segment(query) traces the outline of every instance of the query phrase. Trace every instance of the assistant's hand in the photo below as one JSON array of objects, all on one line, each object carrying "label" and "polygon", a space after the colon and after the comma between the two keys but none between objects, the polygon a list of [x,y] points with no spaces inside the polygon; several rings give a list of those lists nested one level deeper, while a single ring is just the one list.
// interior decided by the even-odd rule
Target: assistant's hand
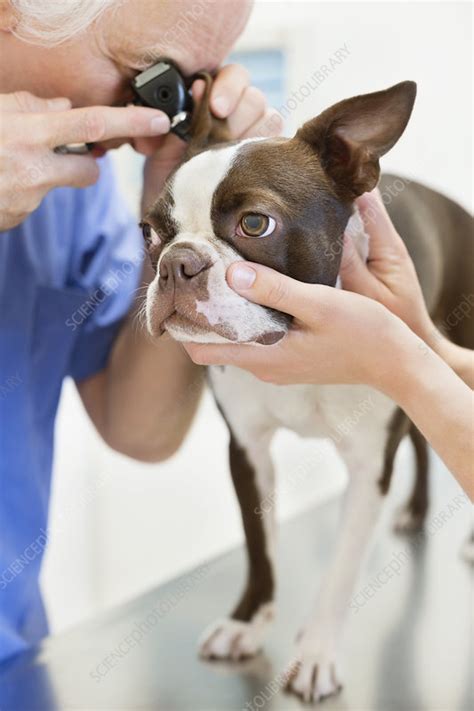
[{"label": "assistant's hand", "polygon": [[[265,97],[261,91],[250,85],[250,78],[246,69],[240,65],[231,64],[223,67],[217,74],[212,86],[210,104],[211,110],[216,117],[228,119],[229,129],[234,139],[256,136],[271,136],[280,134],[284,125],[281,116],[276,109],[268,107]],[[143,212],[155,200],[167,177],[180,161],[186,149],[185,143],[173,134],[169,134],[155,149],[147,159],[144,172],[144,193],[142,203]],[[204,81],[197,79],[192,86],[193,98],[199,102],[204,92]]]},{"label": "assistant's hand", "polygon": [[185,348],[194,362],[201,364],[233,365],[248,370],[261,380],[278,384],[309,383],[365,383],[384,390],[386,381],[396,364],[403,338],[418,339],[403,322],[378,303],[366,297],[326,286],[301,283],[261,265],[240,262],[231,266],[227,273],[228,282],[238,293],[250,300],[290,314],[295,320],[289,333],[279,342],[271,346],[251,345],[215,345],[185,344]]},{"label": "assistant's hand", "polygon": [[22,222],[29,213],[36,209],[48,191],[57,186],[85,187],[95,182],[100,174],[96,160],[91,155],[57,155],[52,151],[57,145],[103,141],[110,139],[161,135],[169,130],[169,120],[164,113],[150,108],[132,106],[120,108],[112,107],[92,107],[72,109],[68,98],[43,99],[26,92],[0,95],[0,231],[6,230]]},{"label": "assistant's hand", "polygon": [[[405,245],[390,219],[378,191],[376,190],[362,196],[357,202],[366,230],[370,237],[368,262],[364,263],[356,250],[350,237],[346,234],[341,267],[341,280],[344,288],[367,296],[378,301],[399,317],[463,379],[472,389],[474,385],[474,352],[450,342],[436,327],[429,316],[413,263]],[[422,351],[427,353],[427,347],[421,344]]]},{"label": "assistant's hand", "polygon": [[379,302],[400,318],[416,333],[424,340],[428,342],[436,330],[428,313],[414,265],[405,245],[395,228],[382,201],[379,191],[376,189],[370,193],[366,193],[356,201],[369,239],[369,253],[367,263],[362,260],[349,235],[345,235],[340,275],[343,288],[366,296]]}]

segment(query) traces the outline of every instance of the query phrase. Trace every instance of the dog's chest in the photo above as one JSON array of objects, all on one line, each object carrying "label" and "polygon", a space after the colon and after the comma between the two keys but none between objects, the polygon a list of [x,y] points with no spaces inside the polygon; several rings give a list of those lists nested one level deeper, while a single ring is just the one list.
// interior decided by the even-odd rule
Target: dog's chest
[{"label": "dog's chest", "polygon": [[243,444],[253,443],[258,438],[281,427],[289,428],[301,436],[330,438],[341,447],[356,436],[364,440],[374,426],[382,437],[395,405],[383,395],[366,386],[324,385],[299,385],[279,386],[262,382],[248,372],[227,366],[223,368],[213,366],[209,370],[209,380],[216,398],[230,426]]}]

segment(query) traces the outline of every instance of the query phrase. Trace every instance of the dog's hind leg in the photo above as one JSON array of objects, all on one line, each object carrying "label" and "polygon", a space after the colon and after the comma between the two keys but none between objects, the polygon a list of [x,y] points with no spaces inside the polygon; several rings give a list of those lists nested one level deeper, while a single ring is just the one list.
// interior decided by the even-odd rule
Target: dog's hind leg
[{"label": "dog's hind leg", "polygon": [[415,457],[415,476],[414,485],[409,500],[398,512],[395,521],[395,530],[399,532],[410,532],[422,529],[428,508],[429,497],[428,496],[428,472],[429,468],[428,447],[426,440],[414,424],[410,423],[409,435],[413,445]]},{"label": "dog's hind leg", "polygon": [[208,659],[242,659],[258,653],[274,615],[274,589],[275,585],[274,562],[274,508],[275,504],[274,473],[269,450],[270,436],[261,437],[256,444],[242,446],[231,431],[229,451],[232,478],[240,506],[247,547],[248,565],[246,586],[237,605],[229,617],[217,621],[204,633],[200,648],[200,655]]}]

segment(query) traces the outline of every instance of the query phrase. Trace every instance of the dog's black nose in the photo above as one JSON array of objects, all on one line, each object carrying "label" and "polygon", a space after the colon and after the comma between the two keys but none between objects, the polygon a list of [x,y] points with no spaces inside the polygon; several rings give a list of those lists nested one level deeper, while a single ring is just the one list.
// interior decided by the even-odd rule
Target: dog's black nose
[{"label": "dog's black nose", "polygon": [[177,286],[188,282],[211,266],[211,261],[208,256],[200,254],[194,250],[189,248],[177,248],[164,255],[160,263],[159,272],[160,280],[168,284],[172,282]]}]

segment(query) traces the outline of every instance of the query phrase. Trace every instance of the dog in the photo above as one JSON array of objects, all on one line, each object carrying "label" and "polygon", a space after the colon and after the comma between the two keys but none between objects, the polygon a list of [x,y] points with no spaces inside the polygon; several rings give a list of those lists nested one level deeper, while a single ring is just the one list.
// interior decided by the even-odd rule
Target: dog
[{"label": "dog", "polygon": [[[388,89],[343,100],[301,126],[293,138],[251,139],[229,142],[224,123],[211,117],[208,107],[210,81],[193,121],[193,138],[184,162],[170,176],[161,194],[144,219],[144,233],[154,274],[146,295],[145,308],[148,331],[155,337],[166,331],[177,341],[274,344],[291,328],[290,316],[246,301],[226,285],[226,270],[234,261],[245,260],[261,263],[303,282],[337,286],[344,231],[352,219],[359,251],[367,256],[367,238],[354,212],[354,199],[378,185],[380,175],[379,158],[392,148],[405,130],[415,101],[416,85],[408,80]],[[426,512],[428,459],[425,439],[402,411],[389,398],[365,386],[301,385],[279,387],[233,367],[208,369],[210,385],[230,433],[230,470],[241,510],[248,555],[248,574],[243,594],[229,616],[216,622],[206,633],[199,651],[207,659],[240,659],[258,653],[274,617],[275,574],[274,565],[275,527],[273,507],[262,504],[273,500],[274,477],[269,445],[277,428],[286,427],[305,437],[331,437],[340,422],[367,401],[371,406],[336,444],[347,469],[349,481],[336,550],[311,616],[299,634],[295,655],[288,667],[288,689],[308,701],[317,701],[340,690],[337,651],[343,623],[362,558],[387,493],[397,448],[405,433],[413,439],[417,480],[398,525],[409,530],[421,526]],[[472,275],[472,218],[458,204],[425,186],[393,176],[383,176],[380,189],[397,193],[389,206],[390,215],[412,255],[430,313],[437,323],[443,323],[465,294],[474,294]],[[474,346],[468,319],[460,319],[448,334],[459,345]]]}]

